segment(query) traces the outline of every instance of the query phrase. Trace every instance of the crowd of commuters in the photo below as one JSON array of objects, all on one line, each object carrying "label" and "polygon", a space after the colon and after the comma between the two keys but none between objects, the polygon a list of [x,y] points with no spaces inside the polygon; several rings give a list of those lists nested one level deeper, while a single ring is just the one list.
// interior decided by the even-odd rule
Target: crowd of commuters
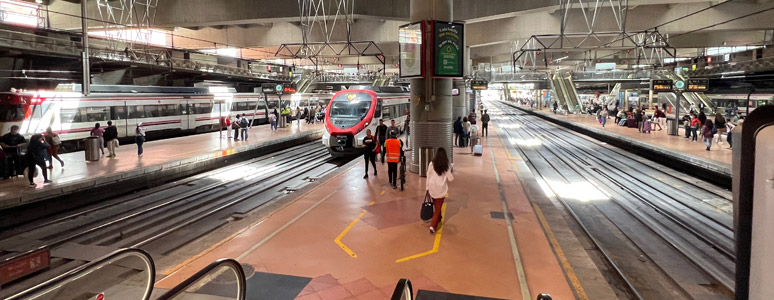
[{"label": "crowd of commuters", "polygon": [[[635,128],[641,133],[649,133],[663,130],[666,126],[668,108],[666,103],[656,107],[654,113],[648,113],[646,108],[639,105],[631,107],[627,110],[620,110],[617,104],[613,108],[590,100],[582,107],[576,106],[576,114],[584,113],[594,116],[604,129],[608,119],[613,117],[616,124],[620,126]],[[730,139],[734,128],[739,120],[738,115],[732,110],[726,109],[727,117],[734,116],[731,121],[718,112],[711,120],[704,112],[702,106],[698,109],[692,105],[688,114],[682,117],[681,122],[685,130],[685,138],[698,142],[700,136],[707,152],[711,150],[713,143],[720,145],[724,144],[724,137]]]}]

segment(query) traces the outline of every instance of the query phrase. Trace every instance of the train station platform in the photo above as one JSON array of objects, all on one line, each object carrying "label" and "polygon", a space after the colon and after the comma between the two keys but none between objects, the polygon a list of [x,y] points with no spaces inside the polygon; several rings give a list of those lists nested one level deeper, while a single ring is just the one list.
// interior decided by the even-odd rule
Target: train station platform
[{"label": "train station platform", "polygon": [[[435,234],[429,232],[427,223],[420,220],[419,213],[425,190],[425,179],[409,172],[405,191],[390,188],[387,177],[387,166],[377,162],[378,175],[364,179],[363,160],[357,158],[341,171],[305,194],[295,197],[277,210],[255,217],[251,224],[218,241],[211,247],[193,255],[182,264],[167,267],[163,274],[168,276],[157,281],[156,288],[171,288],[217,258],[233,258],[255,271],[254,279],[248,279],[248,295],[252,291],[271,299],[389,299],[399,278],[411,279],[418,299],[471,299],[459,295],[482,297],[474,299],[534,299],[540,293],[549,293],[556,299],[575,299],[577,276],[566,268],[566,255],[585,255],[580,253],[568,254],[554,247],[547,236],[554,237],[542,214],[533,208],[518,178],[515,162],[519,159],[510,155],[494,129],[489,136],[481,140],[485,147],[484,156],[471,156],[469,148],[454,148],[454,182],[449,185],[449,192],[442,210],[444,223]],[[285,294],[271,294],[260,287],[281,286],[270,290]]]},{"label": "train station platform", "polygon": [[137,156],[137,146],[133,144],[120,145],[117,149],[117,158],[102,157],[100,161],[86,161],[83,151],[59,155],[65,162],[63,167],[56,160],[49,172],[50,184],[43,184],[43,178],[39,175],[35,180],[37,187],[31,188],[27,178],[18,177],[0,181],[0,210],[53,199],[62,200],[76,200],[61,198],[65,196],[72,197],[86,193],[98,193],[103,197],[137,189],[143,186],[152,186],[154,181],[163,182],[223,166],[229,163],[249,159],[260,154],[319,139],[322,134],[322,123],[308,125],[303,123],[299,126],[295,124],[272,132],[267,124],[250,128],[247,141],[236,141],[227,138],[227,133],[212,132],[158,140],[151,140],[145,143],[143,156]]},{"label": "train station platform", "polygon": [[587,114],[576,115],[572,114],[555,114],[549,109],[537,111],[525,106],[515,106],[521,109],[535,114],[538,116],[615,146],[622,148],[663,164],[672,165],[691,171],[701,177],[703,171],[708,180],[730,187],[730,179],[732,171],[731,163],[732,151],[726,141],[721,145],[714,143],[709,152],[700,140],[693,142],[685,138],[684,131],[681,127],[678,136],[668,135],[666,128],[660,131],[651,131],[651,133],[641,133],[635,128],[629,128],[625,126],[617,126],[611,116],[604,129],[594,117]]}]

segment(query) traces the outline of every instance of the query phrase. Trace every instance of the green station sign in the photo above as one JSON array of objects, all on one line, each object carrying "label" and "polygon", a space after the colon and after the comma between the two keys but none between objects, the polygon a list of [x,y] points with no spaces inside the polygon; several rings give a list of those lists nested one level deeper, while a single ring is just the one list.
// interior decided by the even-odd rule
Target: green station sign
[{"label": "green station sign", "polygon": [[433,27],[434,34],[433,37],[433,57],[434,69],[433,76],[438,77],[463,77],[464,51],[464,25],[459,23],[435,21]]}]

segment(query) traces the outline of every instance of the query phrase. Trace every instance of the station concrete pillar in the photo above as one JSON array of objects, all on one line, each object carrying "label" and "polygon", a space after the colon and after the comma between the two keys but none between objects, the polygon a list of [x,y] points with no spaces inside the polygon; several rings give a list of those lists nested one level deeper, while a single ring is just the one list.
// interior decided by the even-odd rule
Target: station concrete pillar
[{"label": "station concrete pillar", "polygon": [[454,79],[453,82],[453,88],[458,90],[459,94],[455,96],[452,96],[453,100],[452,118],[453,122],[458,117],[467,116],[467,111],[466,113],[467,107],[466,105],[467,101],[467,93],[465,92],[466,88],[464,79]]},{"label": "station concrete pillar", "polygon": [[[450,159],[453,159],[452,138],[452,110],[453,106],[452,97],[452,79],[431,79],[432,70],[428,69],[429,71],[425,78],[411,80],[411,104],[410,108],[411,120],[411,156],[408,170],[415,173],[419,172],[419,159],[421,150],[428,147],[433,148],[444,147]],[[435,20],[452,21],[452,0],[410,0],[410,21],[415,22],[423,20]],[[426,63],[430,64],[432,60],[431,53],[432,45],[426,45]]]}]

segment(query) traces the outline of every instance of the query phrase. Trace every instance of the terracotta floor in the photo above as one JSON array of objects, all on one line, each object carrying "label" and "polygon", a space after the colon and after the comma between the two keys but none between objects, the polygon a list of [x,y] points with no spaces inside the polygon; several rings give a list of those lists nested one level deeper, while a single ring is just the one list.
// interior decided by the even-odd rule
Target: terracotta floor
[{"label": "terracotta floor", "polygon": [[469,156],[469,149],[455,149],[455,180],[451,185],[445,207],[444,224],[436,235],[429,233],[428,225],[419,219],[419,207],[424,195],[424,179],[409,173],[406,191],[394,190],[388,186],[386,165],[378,164],[379,175],[363,179],[363,165],[359,163],[237,234],[198,255],[188,263],[159,273],[175,272],[156,283],[158,288],[170,288],[214,260],[224,257],[234,258],[255,267],[257,271],[313,278],[296,299],[389,299],[398,280],[409,277],[416,291],[421,289],[496,298],[522,299],[506,220],[492,218],[491,212],[504,212],[493,165],[492,152],[506,200],[514,217],[512,224],[520,258],[523,263],[531,300],[539,293],[550,293],[554,299],[574,299],[573,293],[517,178],[512,161],[493,129],[488,139],[483,139],[485,150],[484,157]]},{"label": "terracotta floor", "polygon": [[[87,162],[83,151],[59,155],[65,163],[64,168],[55,160],[53,169],[48,171],[53,184],[42,185],[43,179],[40,175],[34,180],[38,185],[37,190],[59,188],[70,183],[87,178],[95,178],[106,174],[129,171],[141,167],[157,165],[209,153],[227,151],[239,146],[257,143],[268,139],[283,137],[301,131],[322,129],[322,123],[307,125],[302,122],[301,126],[296,125],[278,129],[276,132],[272,132],[268,125],[255,126],[249,130],[248,141],[235,141],[227,138],[225,130],[221,138],[219,132],[192,135],[168,139],[151,141],[144,143],[144,153],[142,157],[137,156],[137,146],[133,144],[122,145],[117,148],[117,158],[111,158],[104,157],[99,161]],[[0,180],[0,197],[22,193],[27,193],[31,190],[27,178],[18,177],[7,180]]]},{"label": "terracotta floor", "polygon": [[[728,149],[729,145],[726,141],[721,145],[713,144],[710,151],[706,151],[705,147],[700,138],[696,142],[692,142],[685,138],[685,132],[681,127],[679,130],[679,136],[674,136],[668,135],[665,126],[663,131],[654,131],[649,134],[645,133],[639,133],[636,128],[628,128],[614,124],[614,118],[610,118],[605,126],[604,130],[611,132],[630,138],[636,139],[640,141],[664,147],[669,149],[712,160],[726,164],[731,164],[732,150]],[[544,113],[568,119],[590,126],[602,129],[601,124],[599,124],[593,116],[587,115],[565,115],[557,114],[555,115],[546,109]]]}]

